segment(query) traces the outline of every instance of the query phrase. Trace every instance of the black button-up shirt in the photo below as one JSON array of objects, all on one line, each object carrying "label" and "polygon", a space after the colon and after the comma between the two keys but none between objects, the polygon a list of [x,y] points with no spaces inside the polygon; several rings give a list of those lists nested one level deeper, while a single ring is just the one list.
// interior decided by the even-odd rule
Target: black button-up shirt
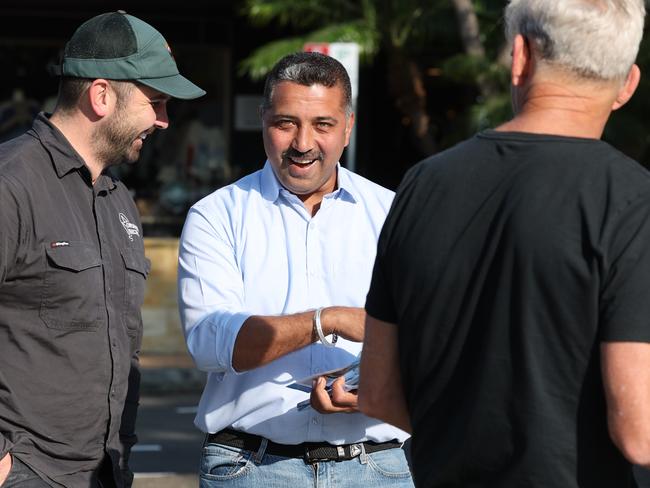
[{"label": "black button-up shirt", "polygon": [[0,146],[0,459],[8,451],[30,466],[53,486],[88,487],[93,473],[107,454],[112,460],[118,486],[122,486],[121,468],[135,439],[134,428],[138,397],[138,357],[142,334],[141,313],[148,263],[144,255],[141,224],[132,198],[124,185],[107,174],[102,174],[93,185],[83,160],[45,116],[41,113],[27,133]]}]

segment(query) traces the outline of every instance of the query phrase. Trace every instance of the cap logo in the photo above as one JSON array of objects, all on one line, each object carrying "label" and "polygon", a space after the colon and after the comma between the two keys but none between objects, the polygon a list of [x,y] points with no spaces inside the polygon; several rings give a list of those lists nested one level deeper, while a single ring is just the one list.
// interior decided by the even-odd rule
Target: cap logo
[{"label": "cap logo", "polygon": [[175,61],[174,55],[173,54],[171,48],[168,43],[165,42],[165,47],[169,54],[171,58]]}]

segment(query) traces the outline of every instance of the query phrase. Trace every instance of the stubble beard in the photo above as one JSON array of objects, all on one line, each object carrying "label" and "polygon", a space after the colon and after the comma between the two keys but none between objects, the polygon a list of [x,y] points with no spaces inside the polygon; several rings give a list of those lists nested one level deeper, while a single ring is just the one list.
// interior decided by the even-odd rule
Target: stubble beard
[{"label": "stubble beard", "polygon": [[132,164],[138,160],[140,153],[133,148],[133,143],[139,136],[140,132],[132,128],[127,122],[120,118],[122,113],[116,111],[105,124],[97,127],[94,132],[93,143],[94,151],[100,161],[104,162],[104,167],[121,164],[125,162]]}]

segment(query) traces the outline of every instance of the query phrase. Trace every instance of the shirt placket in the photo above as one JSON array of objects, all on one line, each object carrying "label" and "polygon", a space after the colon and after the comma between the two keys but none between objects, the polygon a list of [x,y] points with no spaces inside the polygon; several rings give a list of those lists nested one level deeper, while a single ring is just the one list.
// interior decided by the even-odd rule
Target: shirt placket
[{"label": "shirt placket", "polygon": [[[306,268],[310,302],[314,308],[321,307],[326,305],[323,301],[324,293],[323,286],[322,265],[323,254],[320,224],[319,224],[318,214],[309,220],[307,227],[305,243]],[[308,409],[309,415],[307,440],[322,439],[322,432],[323,426],[322,415],[312,408]],[[311,347],[310,375],[318,374],[324,371],[324,365],[323,348],[318,341],[316,345]]]},{"label": "shirt placket", "polygon": [[119,270],[116,265],[113,253],[117,251],[111,248],[110,242],[111,236],[111,227],[108,222],[109,212],[107,208],[109,195],[108,190],[95,188],[94,197],[94,211],[101,255],[104,285],[104,301],[107,317],[107,338],[109,342],[110,359],[108,375],[110,379],[110,383],[108,393],[109,423],[107,431],[107,442],[118,431],[120,419],[118,413],[120,409],[118,404],[119,394],[119,384],[118,377],[119,373],[116,360],[119,356],[119,342],[116,332],[116,325],[118,321],[115,308],[112,304],[113,283]]}]

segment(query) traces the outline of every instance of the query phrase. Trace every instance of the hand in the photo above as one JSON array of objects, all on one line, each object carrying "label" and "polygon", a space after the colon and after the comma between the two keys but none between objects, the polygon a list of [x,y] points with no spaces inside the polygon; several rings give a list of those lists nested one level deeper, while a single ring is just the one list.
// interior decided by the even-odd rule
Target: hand
[{"label": "hand", "polygon": [[2,486],[7,479],[9,475],[12,465],[12,457],[10,453],[7,453],[0,461],[0,486]]},{"label": "hand", "polygon": [[358,397],[356,391],[346,391],[344,387],[345,381],[344,377],[340,377],[332,383],[331,389],[326,389],[326,381],[324,377],[319,377],[314,383],[311,394],[310,399],[312,407],[321,414],[342,413],[353,413],[359,411],[357,401]]}]

